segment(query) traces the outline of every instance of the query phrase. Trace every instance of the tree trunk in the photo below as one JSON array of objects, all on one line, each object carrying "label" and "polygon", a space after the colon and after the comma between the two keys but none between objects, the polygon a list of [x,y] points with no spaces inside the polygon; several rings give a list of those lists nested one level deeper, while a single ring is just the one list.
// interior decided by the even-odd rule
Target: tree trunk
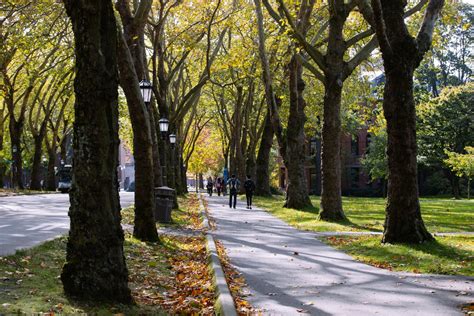
[{"label": "tree trunk", "polygon": [[460,199],[461,196],[460,191],[460,186],[459,179],[452,171],[448,169],[444,169],[444,173],[446,177],[447,176],[450,181],[452,194],[455,199]]},{"label": "tree trunk", "polygon": [[305,141],[304,126],[306,119],[304,111],[306,104],[303,95],[305,84],[302,78],[302,65],[294,55],[289,64],[289,78],[290,100],[290,111],[288,120],[287,139],[287,160],[288,182],[285,207],[289,208],[300,209],[312,206],[308,192],[305,170]]},{"label": "tree trunk", "polygon": [[75,86],[76,104],[75,102],[73,177],[70,199],[71,204],[69,214],[71,221],[67,249],[66,263],[61,274],[64,290],[67,295],[82,299],[103,300],[129,304],[132,300],[128,284],[128,275],[123,250],[124,236],[121,225],[118,179],[117,174],[119,140],[118,135],[118,81],[116,51],[117,32],[113,7],[110,1],[83,0],[79,2],[72,0],[64,0],[67,12],[71,19],[75,38],[76,69]]},{"label": "tree trunk", "polygon": [[346,218],[343,211],[341,193],[341,157],[340,153],[341,141],[341,123],[340,112],[342,85],[342,81],[336,76],[328,75],[325,87],[324,106],[324,115],[322,133],[321,168],[321,191],[320,216],[321,220],[338,221]]},{"label": "tree trunk", "polygon": [[423,22],[420,28],[416,39],[411,36],[405,23],[404,16],[407,2],[402,0],[372,0],[376,33],[382,54],[386,79],[383,104],[384,114],[387,124],[387,130],[388,142],[387,146],[388,166],[388,193],[384,231],[382,242],[395,243],[418,243],[434,239],[425,227],[420,211],[417,172],[416,116],[413,92],[413,74],[431,45],[435,22],[444,4],[444,0],[430,0],[425,13]]},{"label": "tree trunk", "polygon": [[269,168],[270,158],[270,152],[272,147],[274,134],[270,115],[270,111],[268,110],[265,118],[264,127],[256,162],[256,185],[255,194],[261,196],[271,196],[270,183],[270,172]]},{"label": "tree trunk", "polygon": [[10,138],[12,150],[12,169],[13,179],[12,187],[16,189],[24,189],[23,181],[22,176],[23,175],[21,142],[21,138],[23,130],[23,120],[21,119],[18,121],[15,120],[14,115],[10,115]]},{"label": "tree trunk", "polygon": [[415,105],[413,95],[413,66],[406,63],[404,65],[399,62],[391,67],[385,64],[386,80],[383,105],[385,117],[387,121],[387,130],[388,140],[387,151],[389,172],[388,177],[388,196],[384,229],[383,242],[393,243],[398,242],[416,243],[434,239],[426,229],[421,216],[418,194],[417,167],[416,154],[417,150],[416,139],[416,120]]},{"label": "tree trunk", "polygon": [[56,191],[56,177],[55,173],[56,159],[56,148],[54,144],[53,147],[49,150],[48,151],[48,163],[47,170],[46,189],[49,191]]},{"label": "tree trunk", "polygon": [[44,121],[41,126],[38,135],[33,135],[34,141],[34,153],[32,166],[31,177],[30,190],[41,190],[41,175],[42,163],[41,165],[42,159],[42,148],[43,142],[46,132],[46,121]]},{"label": "tree trunk", "polygon": [[154,219],[153,213],[155,205],[154,200],[154,194],[153,147],[149,115],[141,96],[138,84],[138,79],[129,50],[122,35],[118,40],[118,64],[120,72],[120,84],[126,97],[133,131],[133,150],[135,161],[135,215],[133,236],[143,241],[158,241],[158,235]]},{"label": "tree trunk", "polygon": [[[4,114],[5,108],[2,107],[0,110],[0,152],[3,150],[4,146]],[[4,187],[4,178],[6,171],[6,166],[3,161],[0,161],[0,189]]]}]

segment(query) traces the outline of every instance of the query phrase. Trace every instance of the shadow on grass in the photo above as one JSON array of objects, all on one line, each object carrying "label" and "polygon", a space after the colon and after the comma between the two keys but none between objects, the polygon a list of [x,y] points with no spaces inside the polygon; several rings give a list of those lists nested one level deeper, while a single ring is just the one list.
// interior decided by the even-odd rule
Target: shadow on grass
[{"label": "shadow on grass", "polygon": [[372,236],[354,237],[342,236],[344,237],[330,237],[324,238],[328,243],[342,250],[346,251],[364,262],[383,268],[393,268],[397,270],[414,272],[419,273],[427,273],[472,276],[474,273],[472,263],[472,257],[473,253],[468,247],[456,246],[454,245],[463,244],[469,240],[469,237],[444,238],[420,244],[381,244],[381,238]]},{"label": "shadow on grass", "polygon": [[374,227],[374,226],[369,224],[363,225],[357,224],[351,221],[350,219],[346,218],[345,220],[339,221],[324,220],[318,219],[318,220],[322,222],[326,222],[331,223],[338,224],[343,226],[361,230],[366,231],[368,230],[372,232],[383,232],[383,230],[379,228]]}]

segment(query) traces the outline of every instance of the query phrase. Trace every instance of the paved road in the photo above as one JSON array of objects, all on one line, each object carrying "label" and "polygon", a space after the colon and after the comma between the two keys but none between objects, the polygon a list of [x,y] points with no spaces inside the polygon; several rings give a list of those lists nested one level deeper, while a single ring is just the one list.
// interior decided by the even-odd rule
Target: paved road
[{"label": "paved road", "polygon": [[473,300],[473,292],[474,278],[408,274],[391,272],[356,262],[349,256],[317,240],[316,234],[297,230],[266,212],[256,209],[247,211],[243,206],[235,210],[228,209],[227,198],[207,197],[211,214],[217,222],[217,230],[214,234],[216,238],[222,241],[234,266],[241,272],[247,281],[250,295],[248,299],[255,307],[263,309],[263,315],[300,315],[304,314],[319,315],[438,315],[442,316],[462,314],[458,306]]},{"label": "paved road", "polygon": [[[27,248],[33,246],[44,241],[65,233],[69,230],[69,219],[68,215],[69,203],[69,194],[40,194],[38,195],[25,195],[5,197],[0,197],[0,256],[2,256],[14,253],[16,249]],[[132,204],[134,200],[134,193],[124,192],[120,193],[122,207],[126,207]]]}]

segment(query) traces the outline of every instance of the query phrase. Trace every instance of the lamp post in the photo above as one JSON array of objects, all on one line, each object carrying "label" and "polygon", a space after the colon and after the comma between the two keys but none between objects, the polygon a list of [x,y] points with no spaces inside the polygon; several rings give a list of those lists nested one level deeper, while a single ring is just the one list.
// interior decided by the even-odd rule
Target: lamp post
[{"label": "lamp post", "polygon": [[167,147],[167,140],[169,124],[169,120],[167,118],[163,117],[159,120],[159,127],[161,135],[163,141],[163,145],[162,158],[163,156],[162,163],[162,178],[163,186],[167,186],[168,185],[166,171],[167,173],[166,167],[167,153],[166,145]]},{"label": "lamp post", "polygon": [[166,141],[166,140],[168,133],[169,124],[169,120],[163,117],[159,121],[159,127],[161,135],[163,140]]},{"label": "lamp post", "polygon": [[176,135],[174,134],[170,134],[169,136],[169,140],[172,148],[174,148],[174,147],[176,143]]},{"label": "lamp post", "polygon": [[145,79],[141,81],[140,81],[139,85],[143,101],[147,107],[147,109],[149,105],[151,100],[152,90],[152,86],[150,82]]},{"label": "lamp post", "polygon": [[19,182],[17,178],[17,173],[16,158],[18,149],[16,145],[13,145],[12,148],[12,157],[11,174],[12,178],[11,182],[11,186],[12,188],[16,188],[18,186]]}]

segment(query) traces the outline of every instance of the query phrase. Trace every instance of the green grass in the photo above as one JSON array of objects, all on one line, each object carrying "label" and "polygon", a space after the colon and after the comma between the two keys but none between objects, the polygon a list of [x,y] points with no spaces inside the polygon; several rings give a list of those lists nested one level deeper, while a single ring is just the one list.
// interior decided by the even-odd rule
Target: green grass
[{"label": "green grass", "polygon": [[[15,254],[0,259],[0,314],[12,314],[55,313],[73,314],[82,313],[105,315],[123,313],[129,315],[152,314],[166,314],[157,306],[147,306],[142,304],[130,305],[122,305],[98,304],[83,302],[78,302],[68,298],[64,294],[59,276],[65,260],[66,248],[66,237],[61,237],[27,250],[19,251]],[[141,283],[140,275],[151,261],[143,262],[144,253],[153,253],[153,269],[147,269],[147,275],[162,275],[166,277],[170,274],[167,260],[161,249],[156,249],[164,246],[143,243],[129,236],[125,241],[124,249],[126,256],[131,278],[130,287],[132,291],[140,289]]]},{"label": "green grass", "polygon": [[[344,236],[340,237],[332,236],[323,239],[328,243],[343,251],[347,252],[357,260],[382,268],[400,271],[423,273],[462,275],[474,276],[474,236],[464,236],[436,237],[436,241],[414,245],[398,244],[400,245],[381,244],[381,236]],[[377,198],[343,197],[343,207],[348,220],[342,223],[328,222],[318,220],[318,213],[319,197],[312,197],[312,202],[315,207],[299,211],[282,207],[285,198],[277,196],[270,198],[255,197],[255,203],[298,229],[322,232],[365,231],[382,232],[385,215],[385,199]],[[444,198],[420,198],[423,219],[430,232],[474,232],[474,201],[462,200],[455,200]]]},{"label": "green grass", "polygon": [[325,241],[339,249],[345,251],[357,260],[382,268],[398,271],[405,271],[419,273],[441,274],[474,276],[474,238],[462,236],[451,237],[437,237],[436,241],[413,245],[399,244],[395,245],[387,244],[381,244],[380,237],[372,236],[362,236],[352,237],[344,236],[342,237],[326,237]]},{"label": "green grass", "polygon": [[[348,220],[341,223],[326,222],[318,220],[318,215],[319,197],[311,197],[314,208],[299,211],[292,209],[283,208],[284,197],[280,196],[270,197],[255,197],[255,204],[267,210],[274,215],[282,219],[291,225],[303,230],[318,231],[322,232],[327,231],[370,231],[381,232],[383,229],[383,224],[385,216],[385,199],[379,198],[343,197],[343,208]],[[474,232],[474,200],[456,200],[444,198],[421,198],[420,200],[423,219],[429,231],[434,232]]]}]

